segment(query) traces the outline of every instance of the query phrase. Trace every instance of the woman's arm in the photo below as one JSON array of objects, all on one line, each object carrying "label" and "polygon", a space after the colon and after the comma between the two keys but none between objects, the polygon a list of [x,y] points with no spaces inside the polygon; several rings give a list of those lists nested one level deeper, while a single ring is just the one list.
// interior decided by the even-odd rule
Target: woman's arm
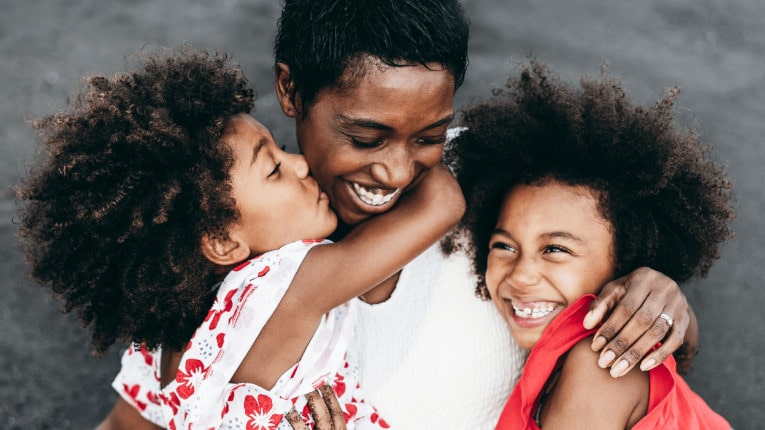
[{"label": "woman's arm", "polygon": [[[624,375],[642,359],[640,369],[649,370],[662,362],[686,342],[684,349],[696,350],[698,341],[698,331],[696,319],[678,285],[671,279],[653,269],[642,267],[627,275],[606,284],[599,295],[592,304],[590,312],[585,318],[584,325],[588,328],[595,327],[611,309],[611,314],[595,335],[591,348],[595,351],[602,350],[598,363],[602,368],[611,367],[611,376],[618,377]],[[672,319],[671,326],[661,315],[662,313]],[[658,342],[663,342],[659,348],[652,350]]]}]

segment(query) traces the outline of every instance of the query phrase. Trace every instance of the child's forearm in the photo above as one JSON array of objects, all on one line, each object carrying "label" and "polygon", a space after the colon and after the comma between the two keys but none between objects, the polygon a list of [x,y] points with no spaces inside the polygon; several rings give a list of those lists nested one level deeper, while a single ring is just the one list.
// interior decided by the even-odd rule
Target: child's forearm
[{"label": "child's forearm", "polygon": [[[293,287],[299,289],[294,294],[305,294],[304,299],[321,313],[365,292],[394,274],[443,236],[461,217],[465,209],[465,202],[458,184],[449,171],[440,165],[427,172],[420,182],[403,196],[393,209],[363,222],[357,226],[342,240],[334,244],[316,247],[310,251],[293,282]],[[321,291],[320,298],[315,294],[314,289]]]}]

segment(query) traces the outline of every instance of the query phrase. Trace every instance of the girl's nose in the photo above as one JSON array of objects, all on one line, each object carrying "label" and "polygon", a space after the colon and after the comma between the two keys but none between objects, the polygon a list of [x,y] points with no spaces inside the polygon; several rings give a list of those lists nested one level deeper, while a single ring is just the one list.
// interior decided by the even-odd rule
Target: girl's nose
[{"label": "girl's nose", "polygon": [[300,178],[304,178],[308,176],[310,170],[304,156],[300,154],[288,154],[287,157],[290,161],[296,175]]},{"label": "girl's nose", "polygon": [[514,265],[508,271],[506,275],[509,284],[516,289],[525,289],[539,283],[540,275],[533,258],[529,256],[520,256]]}]

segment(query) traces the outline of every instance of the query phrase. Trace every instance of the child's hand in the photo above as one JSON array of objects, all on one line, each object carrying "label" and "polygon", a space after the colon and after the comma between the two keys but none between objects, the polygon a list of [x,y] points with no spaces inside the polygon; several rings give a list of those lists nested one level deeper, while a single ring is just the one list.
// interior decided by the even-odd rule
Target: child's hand
[{"label": "child's hand", "polygon": [[[586,328],[595,327],[609,311],[613,310],[607,320],[595,334],[592,349],[596,351],[602,350],[598,363],[602,368],[611,367],[610,373],[614,377],[619,377],[627,373],[642,357],[641,369],[647,371],[659,364],[682,345],[690,324],[695,323],[685,297],[675,282],[661,273],[649,268],[640,268],[629,274],[608,283],[593,303],[583,323]],[[697,343],[694,337],[695,330],[691,330],[691,344]],[[652,349],[660,340],[663,344],[653,352]]]},{"label": "child's hand", "polygon": [[465,212],[465,199],[458,183],[450,171],[444,165],[437,165],[430,169],[421,176],[417,184],[412,187],[402,199],[403,204],[414,204],[419,206],[419,211],[431,210],[439,217],[451,219],[455,224]]}]

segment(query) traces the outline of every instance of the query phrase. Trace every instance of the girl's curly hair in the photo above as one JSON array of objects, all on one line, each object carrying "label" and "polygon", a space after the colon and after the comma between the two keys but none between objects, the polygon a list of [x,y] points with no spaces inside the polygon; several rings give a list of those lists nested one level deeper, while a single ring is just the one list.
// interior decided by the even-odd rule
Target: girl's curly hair
[{"label": "girl's curly hair", "polygon": [[582,78],[580,90],[561,82],[542,62],[532,60],[519,77],[508,81],[506,89],[495,92],[494,97],[468,107],[462,114],[461,125],[467,128],[447,148],[445,157],[454,170],[467,200],[467,211],[454,233],[442,244],[447,253],[461,247],[472,259],[473,270],[478,277],[477,295],[485,299],[489,297],[484,277],[489,249],[488,243],[506,193],[516,184],[539,184],[551,178],[570,185],[584,185],[599,192],[601,213],[615,228],[618,275],[628,273],[641,266],[648,266],[663,273],[679,283],[694,275],[705,276],[712,263],[719,256],[718,245],[733,235],[729,225],[734,216],[731,199],[731,182],[721,166],[710,160],[711,146],[700,144],[697,133],[673,125],[673,108],[679,89],[672,89],[652,107],[632,105],[619,80],[602,75],[599,79]]},{"label": "girl's curly hair", "polygon": [[202,236],[221,237],[239,214],[230,193],[228,173],[234,159],[230,150],[220,139],[227,121],[236,114],[251,112],[255,96],[239,66],[229,64],[226,53],[209,54],[186,46],[176,53],[158,50],[139,54],[139,64],[131,71],[113,76],[93,76],[86,79],[86,88],[72,101],[69,110],[36,120],[33,125],[40,133],[47,156],[15,189],[23,204],[19,211],[20,237],[32,278],[50,289],[62,299],[64,312],[75,311],[84,326],[90,325],[96,354],[102,353],[117,340],[145,342],[150,348],[161,344],[173,349],[182,348],[205,317],[214,297],[209,290],[215,281],[214,266],[201,255]]}]

